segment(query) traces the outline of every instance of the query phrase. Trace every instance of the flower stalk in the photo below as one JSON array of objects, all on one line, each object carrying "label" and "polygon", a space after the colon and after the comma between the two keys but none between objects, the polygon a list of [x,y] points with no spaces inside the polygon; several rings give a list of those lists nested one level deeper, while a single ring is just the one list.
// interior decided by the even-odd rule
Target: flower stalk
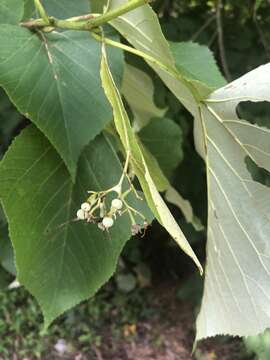
[{"label": "flower stalk", "polygon": [[40,0],[34,0],[35,6],[41,17],[43,21],[49,25],[49,18]]}]

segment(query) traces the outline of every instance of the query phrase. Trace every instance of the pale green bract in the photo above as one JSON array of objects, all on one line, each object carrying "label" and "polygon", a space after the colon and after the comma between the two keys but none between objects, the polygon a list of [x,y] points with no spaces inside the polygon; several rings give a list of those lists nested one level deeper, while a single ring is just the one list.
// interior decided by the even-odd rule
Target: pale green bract
[{"label": "pale green bract", "polygon": [[135,173],[138,178],[146,198],[148,204],[150,208],[159,222],[179,245],[187,255],[191,257],[202,274],[202,268],[199,261],[193,251],[179,226],[173,217],[158,191],[155,181],[152,177],[151,171],[149,167],[149,162],[146,162],[145,156],[143,150],[140,146],[133,131],[127,114],[122,101],[120,93],[115,84],[108,65],[105,45],[103,45],[101,68],[101,76],[104,90],[113,109],[114,119],[115,126],[127,154],[130,154],[132,165]]}]

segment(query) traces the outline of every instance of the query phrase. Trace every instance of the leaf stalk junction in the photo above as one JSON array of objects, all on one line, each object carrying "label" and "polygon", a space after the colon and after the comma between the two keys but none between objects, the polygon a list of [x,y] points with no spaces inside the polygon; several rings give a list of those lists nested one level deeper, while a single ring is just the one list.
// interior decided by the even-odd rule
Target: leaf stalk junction
[{"label": "leaf stalk junction", "polygon": [[69,30],[73,30],[90,31],[113,20],[122,15],[133,10],[150,2],[152,0],[132,0],[112,10],[107,11],[103,14],[88,14],[80,16],[70,18],[63,20],[50,16],[48,16],[43,6],[39,0],[34,0],[36,8],[40,14],[41,18],[20,23],[21,26],[31,29],[43,29],[45,32],[54,30],[56,28]]}]

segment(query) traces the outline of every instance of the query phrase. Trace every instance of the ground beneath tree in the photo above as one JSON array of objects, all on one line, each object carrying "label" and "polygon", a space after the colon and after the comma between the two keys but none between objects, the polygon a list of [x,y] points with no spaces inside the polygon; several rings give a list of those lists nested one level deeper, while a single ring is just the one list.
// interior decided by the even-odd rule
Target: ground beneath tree
[{"label": "ground beneath tree", "polygon": [[199,360],[245,360],[250,359],[247,355],[241,340],[236,338],[225,338],[221,337],[207,340],[200,343],[194,355],[191,355],[194,337],[195,333],[194,328],[195,321],[194,306],[189,302],[177,300],[175,294],[177,287],[173,284],[163,284],[157,289],[148,291],[154,291],[153,303],[151,304],[154,310],[152,316],[146,320],[139,320],[135,323],[125,323],[116,337],[110,326],[106,327],[98,334],[101,340],[99,346],[91,345],[91,351],[83,354],[78,351],[73,351],[60,356],[54,350],[46,360],[70,359],[79,360],[190,360],[194,359]]}]

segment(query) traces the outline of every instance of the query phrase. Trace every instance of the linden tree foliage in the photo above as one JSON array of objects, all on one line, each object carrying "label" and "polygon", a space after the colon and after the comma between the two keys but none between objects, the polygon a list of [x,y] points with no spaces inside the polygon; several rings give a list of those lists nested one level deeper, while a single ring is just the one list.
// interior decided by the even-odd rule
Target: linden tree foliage
[{"label": "linden tree foliage", "polygon": [[[66,18],[78,15],[86,14],[90,11],[96,12],[92,7],[89,0],[75,0],[77,1],[63,0],[60,1],[56,0],[44,0],[42,3],[49,14],[56,17],[65,19]],[[27,19],[39,17],[38,11],[36,10],[35,5],[33,0],[24,0],[19,2],[24,4],[24,19]],[[18,0],[13,0],[17,1],[18,4]]]},{"label": "linden tree foliage", "polygon": [[16,24],[21,20],[24,12],[24,6],[23,1],[13,0],[2,0],[0,4],[0,23],[3,24],[5,23]]},{"label": "linden tree foliage", "polygon": [[[197,339],[221,333],[248,335],[264,331],[269,325],[270,318],[269,309],[270,290],[269,281],[270,270],[269,255],[270,216],[269,188],[253,180],[248,170],[246,161],[250,158],[260,167],[270,171],[270,129],[238,119],[236,108],[241,100],[248,99],[253,102],[264,101],[270,101],[269,90],[270,79],[269,74],[270,65],[268,64],[254,70],[228,85],[212,93],[201,107],[201,118],[204,128],[203,135],[207,150],[206,156],[209,198],[208,203],[208,258],[204,294],[201,311],[197,319],[198,326]],[[213,317],[216,313],[220,314],[218,323]]]},{"label": "linden tree foliage", "polygon": [[[1,173],[0,190],[2,203],[9,222],[9,232],[14,246],[19,279],[20,283],[24,284],[38,300],[43,310],[46,325],[65,310],[94,294],[101,285],[108,280],[115,268],[117,260],[124,244],[130,236],[127,214],[123,215],[108,234],[99,230],[95,224],[85,224],[80,222],[64,224],[74,217],[77,207],[83,200],[87,189],[99,191],[108,188],[113,184],[117,182],[121,175],[121,165],[116,152],[110,140],[105,135],[100,135],[86,147],[80,158],[76,179],[74,183],[62,160],[48,141],[35,127],[30,126],[21,133],[12,144],[1,165]],[[144,204],[134,197],[128,200],[139,210]],[[150,222],[151,216],[146,208],[145,214]],[[111,169],[109,178],[103,169]]]},{"label": "linden tree foliage", "polygon": [[[99,74],[100,43],[91,38],[87,32],[56,32],[38,35],[18,25],[1,25],[0,32],[1,51],[0,58],[0,83],[21,113],[32,120],[39,129],[45,134],[55,147],[65,162],[73,177],[75,177],[77,162],[83,147],[98,134],[110,120],[111,116],[109,105],[102,91]],[[112,48],[111,55],[112,66],[119,84],[121,75],[123,59],[120,52]]]},{"label": "linden tree foliage", "polygon": [[[3,151],[8,147],[0,163],[0,198],[4,212],[1,216],[0,262],[5,269],[14,273],[10,240],[14,249],[17,278],[37,299],[43,311],[46,326],[66,310],[93,295],[113,274],[122,249],[130,237],[144,233],[154,217],[168,232],[202,272],[201,264],[163,198],[179,207],[187,220],[197,229],[202,228],[189,202],[181,196],[171,184],[171,176],[183,158],[183,129],[166,115],[167,107],[160,109],[154,102],[155,88],[151,76],[127,63],[124,53],[128,52],[143,59],[194,117],[194,140],[197,150],[205,161],[208,191],[208,227],[207,260],[205,266],[205,283],[201,309],[197,319],[197,339],[220,334],[228,334],[244,336],[255,334],[270,326],[270,282],[269,249],[270,225],[269,188],[253,179],[247,164],[252,160],[253,166],[270,171],[270,132],[268,128],[238,118],[237,107],[241,101],[269,101],[269,64],[260,67],[227,85],[209,49],[194,43],[169,43],[163,35],[157,16],[146,0],[77,1],[59,0],[0,0],[0,104],[1,132],[14,142],[0,144]],[[13,106],[3,107],[7,95]]]}]

